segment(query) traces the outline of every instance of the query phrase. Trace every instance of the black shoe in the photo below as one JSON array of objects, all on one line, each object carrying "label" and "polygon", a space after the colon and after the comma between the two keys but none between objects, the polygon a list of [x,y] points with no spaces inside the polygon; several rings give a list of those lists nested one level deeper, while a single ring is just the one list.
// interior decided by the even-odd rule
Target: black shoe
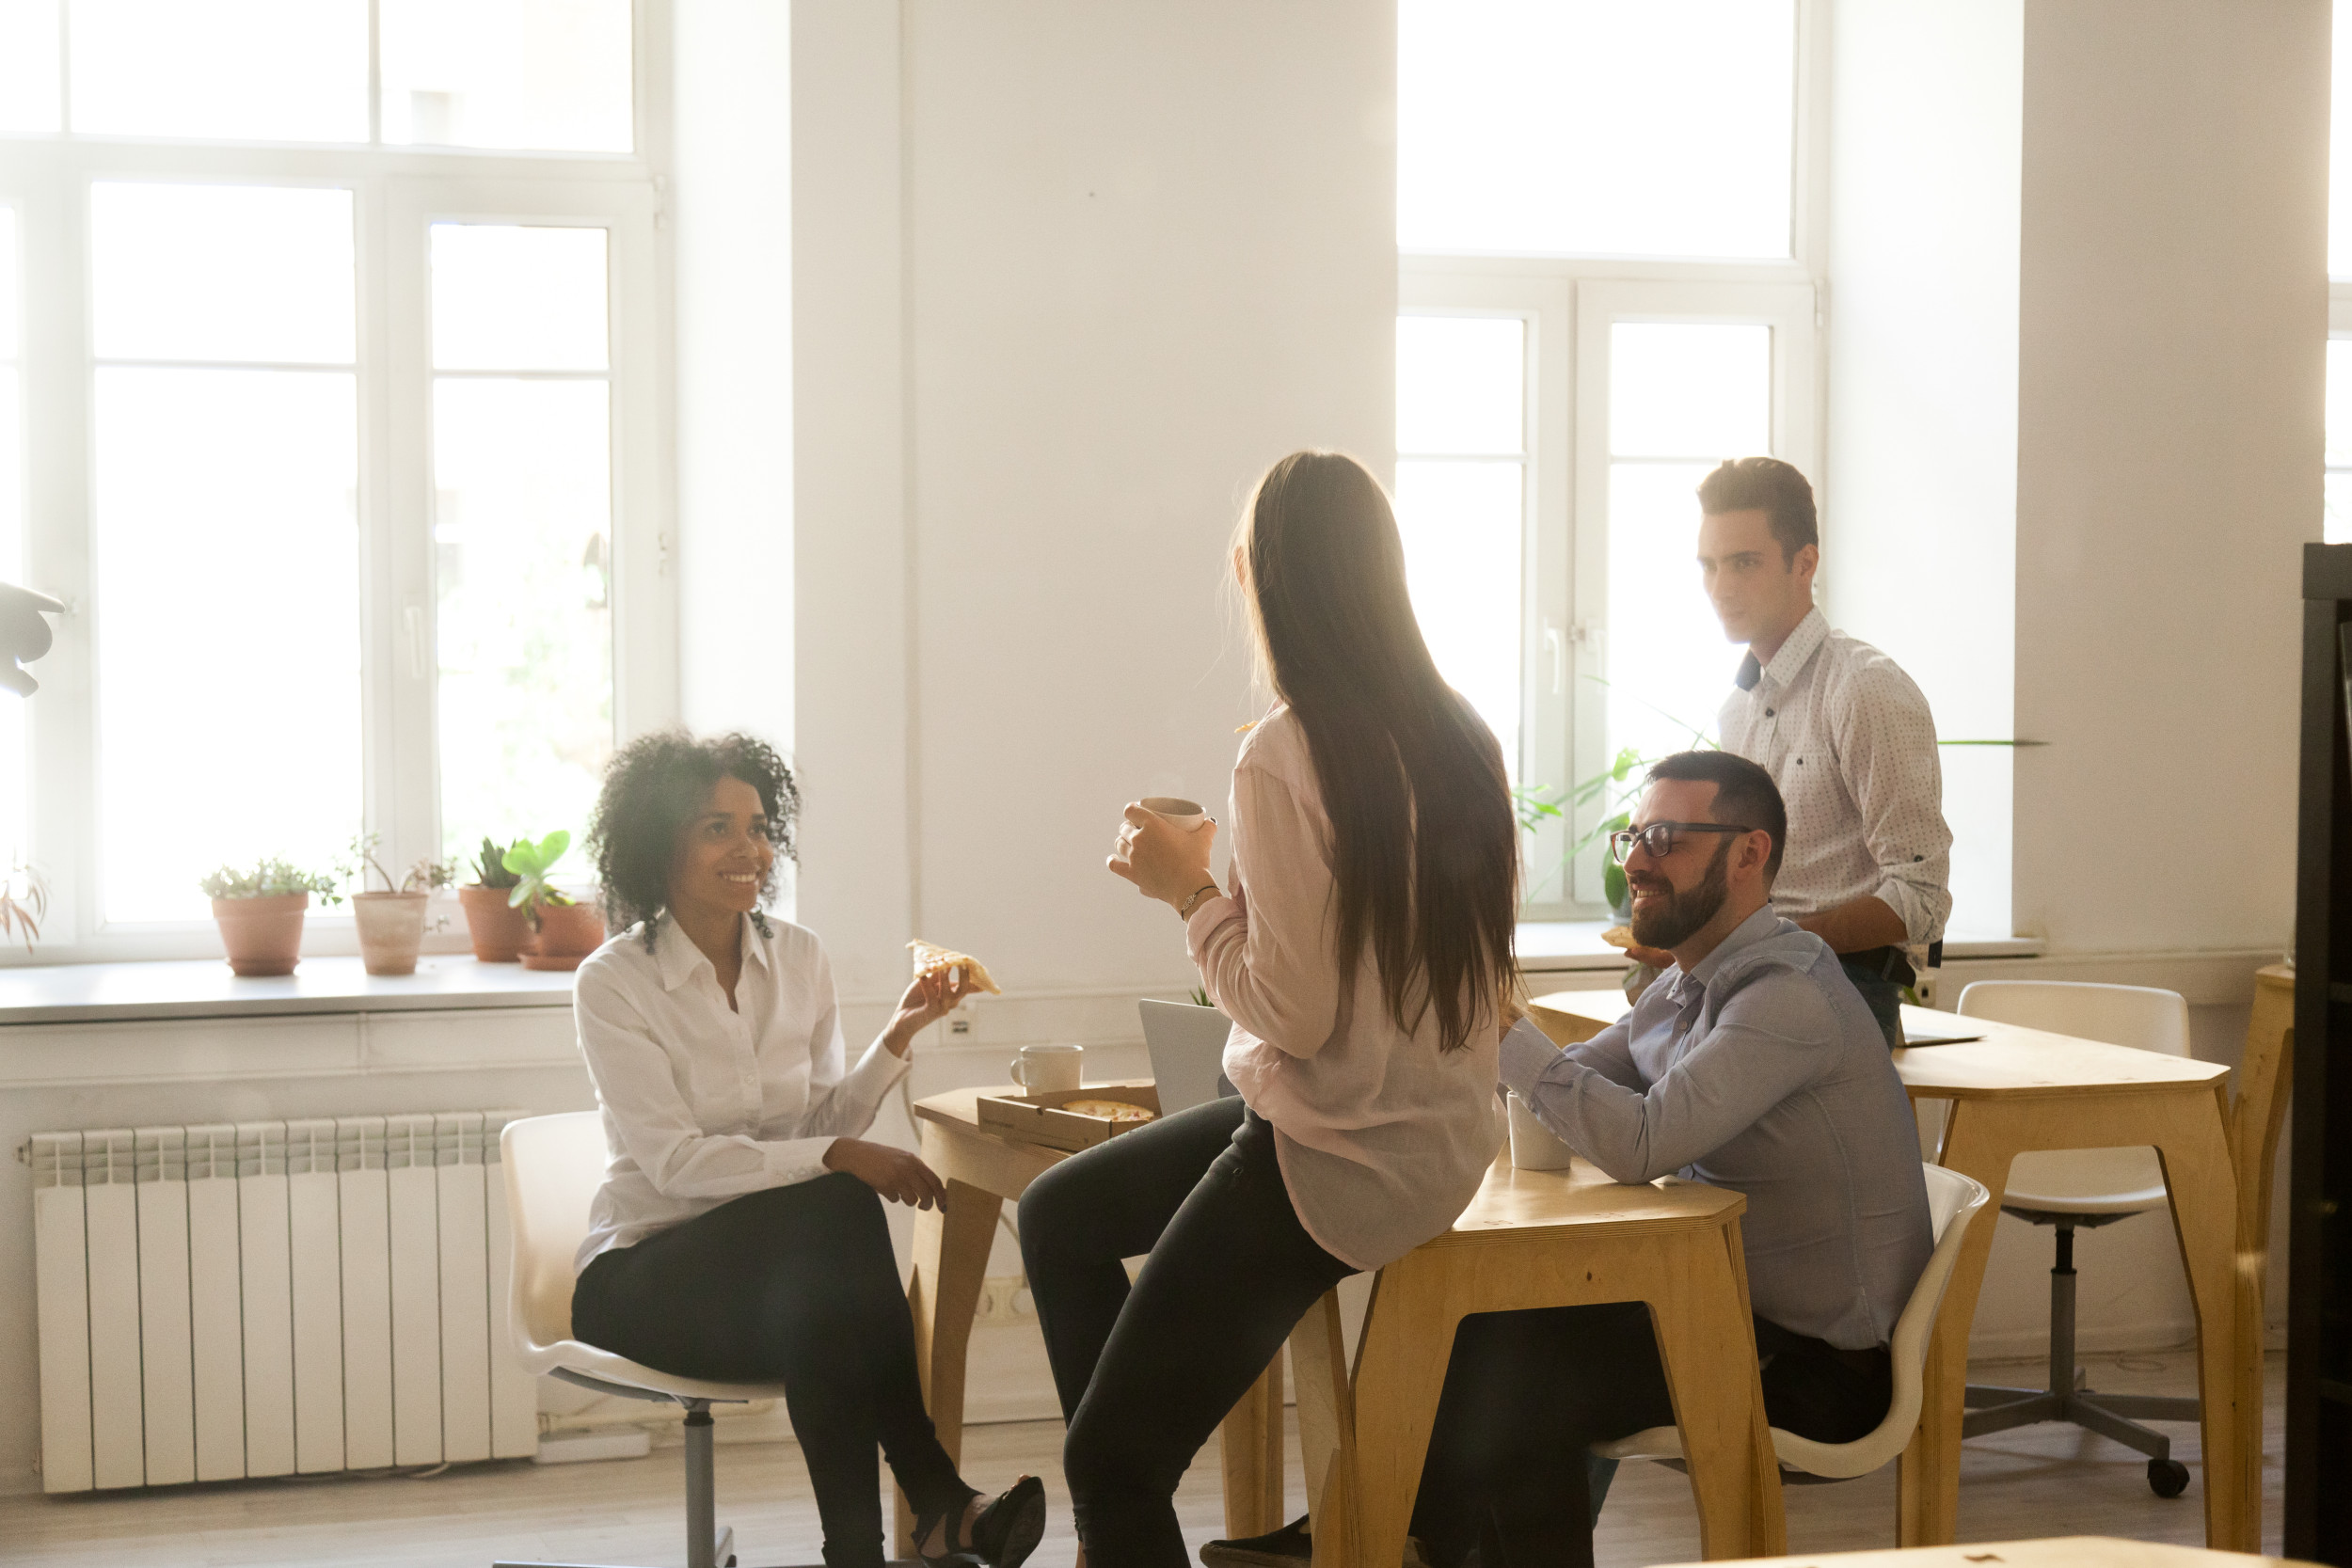
[{"label": "black shoe", "polygon": [[972,1523],[969,1551],[990,1568],[1019,1568],[1041,1541],[1047,1508],[1041,1480],[1032,1476],[1023,1478],[985,1506]]},{"label": "black shoe", "polygon": [[1207,1542],[1198,1554],[1204,1568],[1301,1568],[1311,1561],[1313,1548],[1305,1515],[1277,1530],[1255,1537]]}]

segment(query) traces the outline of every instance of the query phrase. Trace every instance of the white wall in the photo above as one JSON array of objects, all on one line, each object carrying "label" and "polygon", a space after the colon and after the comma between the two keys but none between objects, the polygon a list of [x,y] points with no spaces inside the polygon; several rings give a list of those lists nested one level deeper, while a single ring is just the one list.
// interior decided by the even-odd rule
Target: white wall
[{"label": "white wall", "polygon": [[[1832,24],[1827,468],[1823,524],[1827,610],[1835,623],[1890,653],[1924,689],[1944,738],[2010,738],[2013,729],[2019,245],[2024,0],[1839,0]],[[1946,813],[1954,833],[1952,933],[1973,937],[2011,934],[2011,761],[2005,748],[1945,748]]]},{"label": "white wall", "polygon": [[2060,951],[2157,951],[2284,946],[2292,923],[2299,545],[2320,537],[2330,10],[2325,0],[2039,0],[2026,10],[2017,491],[2016,708],[2019,732],[2054,742],[2017,759],[2016,920]]},{"label": "white wall", "polygon": [[845,990],[875,1002],[900,984],[901,942],[917,934],[978,952],[1046,1032],[1084,1029],[1089,1006],[1190,983],[1177,924],[1102,869],[1121,802],[1155,791],[1223,802],[1246,696],[1247,660],[1219,604],[1227,535],[1245,490],[1268,462],[1301,445],[1345,447],[1388,473],[1392,435],[1393,19],[1385,7],[1354,3],[1104,6],[1079,0],[886,6],[806,0],[795,7],[795,263],[798,274],[798,751],[810,797],[800,911],[832,945]]},{"label": "white wall", "polygon": [[741,727],[783,743],[794,733],[791,638],[793,465],[791,181],[789,8],[757,0],[675,0],[673,50],[674,155],[664,212],[671,230],[675,284],[678,535],[672,558],[678,592],[681,720],[696,731]]}]

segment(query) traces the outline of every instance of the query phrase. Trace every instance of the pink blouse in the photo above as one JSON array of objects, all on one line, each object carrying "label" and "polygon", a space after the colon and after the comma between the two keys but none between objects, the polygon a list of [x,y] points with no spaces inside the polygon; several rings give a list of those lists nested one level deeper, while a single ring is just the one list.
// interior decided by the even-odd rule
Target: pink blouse
[{"label": "pink blouse", "polygon": [[1187,922],[1187,944],[1212,1000],[1235,1022],[1224,1055],[1224,1069],[1249,1107],[1272,1125],[1286,1186],[1301,1223],[1318,1244],[1359,1270],[1377,1269],[1448,1228],[1474,1196],[1504,1134],[1497,1094],[1498,1033],[1490,1021],[1457,1053],[1441,1053],[1434,1007],[1406,1034],[1390,1018],[1373,955],[1363,954],[1351,983],[1343,984],[1336,957],[1337,893],[1330,859],[1331,830],[1303,729],[1287,706],[1278,706],[1245,740],[1234,770],[1231,812],[1231,895],[1205,899]]}]

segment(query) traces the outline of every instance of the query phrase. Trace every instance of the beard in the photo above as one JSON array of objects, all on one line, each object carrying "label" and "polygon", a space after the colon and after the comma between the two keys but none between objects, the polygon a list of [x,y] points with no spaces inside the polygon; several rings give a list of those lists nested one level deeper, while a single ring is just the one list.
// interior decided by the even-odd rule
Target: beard
[{"label": "beard", "polygon": [[1635,906],[1629,924],[1633,940],[1640,945],[1669,950],[1684,942],[1715,917],[1727,899],[1727,863],[1731,841],[1725,835],[1700,883],[1687,890],[1673,889],[1662,877],[1645,881],[1636,890],[1661,892],[1665,895]]}]

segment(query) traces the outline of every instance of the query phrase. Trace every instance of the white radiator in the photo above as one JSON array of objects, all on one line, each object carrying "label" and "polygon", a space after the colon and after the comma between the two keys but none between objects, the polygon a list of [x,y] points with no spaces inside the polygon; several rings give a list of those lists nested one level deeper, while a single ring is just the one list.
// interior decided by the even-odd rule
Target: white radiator
[{"label": "white radiator", "polygon": [[505,1330],[511,1252],[498,1135],[520,1112],[469,1112],[37,1133],[32,1139],[44,1490],[50,1493],[527,1456],[536,1450],[536,1382],[515,1363]]}]

